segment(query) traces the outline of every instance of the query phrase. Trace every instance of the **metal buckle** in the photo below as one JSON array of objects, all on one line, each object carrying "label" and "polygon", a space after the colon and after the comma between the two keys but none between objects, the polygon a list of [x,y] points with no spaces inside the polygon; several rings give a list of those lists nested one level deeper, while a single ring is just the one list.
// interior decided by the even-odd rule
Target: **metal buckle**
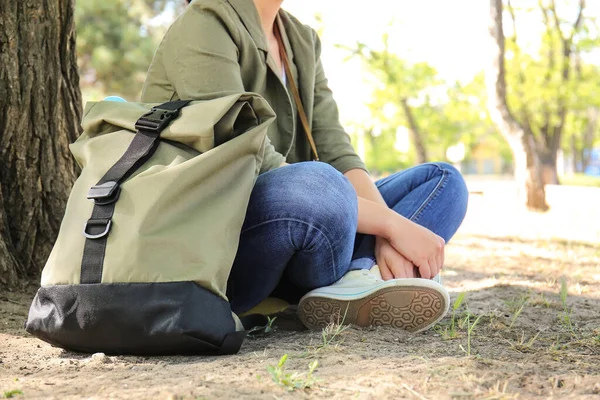
[{"label": "metal buckle", "polygon": [[[89,219],[86,223],[83,230],[83,234],[86,238],[91,239],[97,239],[101,238],[105,236],[109,233],[112,224],[111,219]],[[88,233],[88,226],[103,226],[105,227],[103,232],[99,234],[94,234]]]},{"label": "metal buckle", "polygon": [[95,204],[102,205],[110,204],[117,201],[119,197],[120,191],[120,186],[117,182],[113,181],[109,181],[102,184],[93,186],[88,190],[87,198],[93,200]]},{"label": "metal buckle", "polygon": [[148,112],[140,117],[137,121],[135,125],[136,130],[151,131],[157,133],[162,131],[171,121],[177,117],[178,111],[169,110],[165,110],[154,107]]}]

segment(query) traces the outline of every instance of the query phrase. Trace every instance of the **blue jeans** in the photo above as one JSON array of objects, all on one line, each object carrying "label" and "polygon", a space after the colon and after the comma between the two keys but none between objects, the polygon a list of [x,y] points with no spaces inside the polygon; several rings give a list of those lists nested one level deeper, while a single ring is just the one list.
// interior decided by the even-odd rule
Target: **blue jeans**
[{"label": "blue jeans", "polygon": [[[239,246],[229,279],[227,293],[234,312],[243,313],[270,296],[279,297],[295,303],[310,290],[333,284],[351,269],[370,269],[375,263],[374,249],[375,236],[357,234],[357,204],[356,193],[347,178],[328,164],[317,162],[303,162],[276,169],[260,175],[253,190],[241,234]],[[444,163],[427,163],[403,171],[376,182],[377,187],[391,209],[438,234],[448,242],[461,224],[466,212],[468,192],[461,174],[451,165]]]}]

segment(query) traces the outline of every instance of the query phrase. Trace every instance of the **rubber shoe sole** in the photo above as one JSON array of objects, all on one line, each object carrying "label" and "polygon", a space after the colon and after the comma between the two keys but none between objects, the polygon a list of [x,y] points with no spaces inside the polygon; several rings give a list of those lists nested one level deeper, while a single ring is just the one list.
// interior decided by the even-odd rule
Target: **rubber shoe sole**
[{"label": "rubber shoe sole", "polygon": [[429,281],[427,286],[391,286],[382,288],[359,298],[348,300],[316,294],[314,296],[308,295],[301,299],[298,308],[299,317],[305,326],[310,329],[318,329],[323,328],[332,323],[343,324],[350,324],[362,327],[373,326],[391,326],[409,331],[414,333],[426,330],[442,319],[448,311],[449,305],[449,297],[447,292],[431,287],[433,282]]}]

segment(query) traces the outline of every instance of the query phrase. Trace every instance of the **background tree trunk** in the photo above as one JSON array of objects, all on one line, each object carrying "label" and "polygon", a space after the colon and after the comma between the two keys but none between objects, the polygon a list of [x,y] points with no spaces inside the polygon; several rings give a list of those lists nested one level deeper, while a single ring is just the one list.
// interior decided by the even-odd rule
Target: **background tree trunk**
[{"label": "background tree trunk", "polygon": [[[555,115],[555,121],[551,123],[549,114],[546,115],[546,121],[543,131],[542,137],[544,139],[544,150],[541,154],[542,158],[543,174],[545,184],[559,184],[557,161],[557,155],[561,145],[562,137],[566,119],[569,109],[567,101],[561,94],[557,100],[557,111]],[[548,30],[552,29],[549,23],[550,19],[548,15],[551,13],[554,26],[559,35],[561,48],[560,52],[561,74],[562,84],[566,86],[569,84],[572,67],[572,56],[574,49],[574,37],[581,27],[584,19],[585,0],[579,0],[579,8],[576,20],[573,24],[569,35],[564,32],[558,15],[555,1],[551,0],[547,8],[543,6],[542,2],[539,3],[545,16],[545,22]],[[575,59],[577,59],[577,51],[575,49],[576,55]]]},{"label": "background tree trunk", "polygon": [[572,135],[571,138],[570,143],[572,158],[572,167],[574,172],[576,173],[581,172],[580,169],[580,161],[583,157],[583,155],[579,150],[579,148],[577,144],[577,139],[575,135]]},{"label": "background tree trunk", "polygon": [[505,40],[502,19],[502,0],[490,0],[489,45],[492,50],[490,65],[486,72],[486,83],[488,90],[488,108],[491,120],[510,145],[513,154],[515,165],[515,177],[521,191],[526,193],[526,205],[532,210],[545,211],[549,208],[545,199],[545,190],[542,178],[541,164],[535,141],[532,132],[525,130],[516,120],[509,110],[506,98],[506,86],[504,60],[505,48]]},{"label": "background tree trunk", "polygon": [[544,184],[556,185],[560,183],[558,175],[557,161],[558,157],[558,148],[546,150],[540,152],[540,159],[542,167],[542,175]]},{"label": "background tree trunk", "polygon": [[55,240],[63,214],[67,198],[76,175],[74,160],[68,151],[68,146],[79,134],[81,114],[81,98],[75,53],[74,0],[1,0],[0,5],[0,285],[10,286],[16,284],[19,278],[36,278]]},{"label": "background tree trunk", "polygon": [[417,163],[420,164],[428,162],[428,157],[426,148],[424,143],[423,136],[417,124],[406,98],[402,98],[400,101],[403,110],[408,124],[412,139],[416,149],[417,159]]}]

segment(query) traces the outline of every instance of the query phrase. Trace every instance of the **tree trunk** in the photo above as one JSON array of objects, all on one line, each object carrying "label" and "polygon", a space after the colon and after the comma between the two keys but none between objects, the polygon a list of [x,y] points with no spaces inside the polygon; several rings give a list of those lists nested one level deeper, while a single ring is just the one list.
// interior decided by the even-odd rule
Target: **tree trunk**
[{"label": "tree trunk", "polygon": [[575,173],[580,172],[579,167],[580,154],[579,149],[577,145],[577,139],[575,135],[572,135],[571,138],[570,144],[571,148],[572,160],[572,164],[573,172]]},{"label": "tree trunk", "polygon": [[550,184],[555,185],[559,184],[558,172],[557,163],[558,149],[549,149],[551,150],[541,151],[539,155],[542,167],[542,175],[544,184]]},{"label": "tree trunk", "polygon": [[428,162],[428,157],[426,148],[424,142],[422,133],[419,128],[416,122],[406,98],[402,98],[400,101],[406,118],[408,123],[412,138],[416,148],[417,156],[417,163],[420,164]]},{"label": "tree trunk", "polygon": [[[544,151],[540,153],[543,169],[543,176],[545,184],[559,184],[557,169],[557,154],[562,142],[562,136],[567,115],[569,111],[566,100],[563,95],[559,95],[557,102],[557,112],[552,119],[549,113],[546,113],[546,118],[541,139],[544,141]],[[545,8],[540,0],[539,3],[544,13],[546,26],[548,31],[555,29],[559,35],[562,48],[561,69],[562,85],[567,86],[570,80],[574,37],[577,32],[580,28],[584,19],[585,0],[579,0],[579,8],[576,21],[573,23],[570,34],[566,35],[561,25],[557,12],[555,1],[549,3],[549,8]],[[552,28],[548,15],[549,11],[553,17],[554,25]],[[551,65],[554,62],[552,49],[550,55]],[[549,68],[547,76],[550,78],[551,68]]]},{"label": "tree trunk", "polygon": [[81,98],[75,53],[74,12],[73,0],[48,0],[4,1],[0,2],[0,267],[0,285],[11,286],[16,284],[19,278],[36,278],[47,257],[58,232],[69,192],[76,175],[74,160],[68,151],[68,144],[78,137],[81,114]]},{"label": "tree trunk", "polygon": [[532,133],[525,130],[516,120],[509,109],[506,98],[506,87],[504,57],[505,52],[504,48],[505,42],[502,21],[502,0],[490,0],[489,47],[492,51],[490,65],[486,72],[486,83],[488,90],[488,108],[490,116],[497,128],[510,145],[515,162],[515,177],[521,192],[526,193],[526,204],[531,210],[544,211],[549,210],[545,198],[545,190],[542,178],[541,165],[535,141]]},{"label": "tree trunk", "polygon": [[545,200],[545,189],[541,179],[541,165],[538,158],[531,149],[535,148],[535,144],[533,135],[525,135],[519,138],[512,138],[508,140],[513,154],[515,169],[515,175],[518,185],[518,190],[520,197],[525,197],[525,202],[528,208],[535,211],[545,211],[549,208]]}]

